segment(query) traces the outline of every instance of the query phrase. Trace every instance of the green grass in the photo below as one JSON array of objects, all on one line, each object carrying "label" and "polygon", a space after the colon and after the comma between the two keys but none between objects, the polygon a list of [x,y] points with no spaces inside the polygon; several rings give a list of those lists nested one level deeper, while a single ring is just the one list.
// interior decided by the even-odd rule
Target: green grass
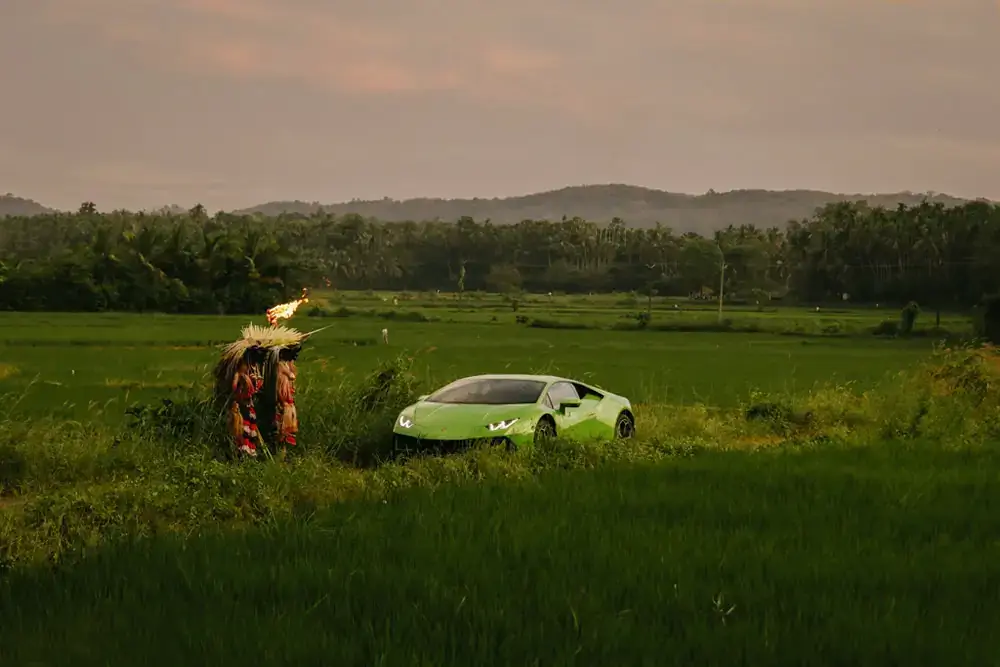
[{"label": "green grass", "polygon": [[[357,312],[347,317],[298,317],[291,324],[305,330],[331,325],[308,345],[300,363],[300,448],[291,459],[236,464],[218,459],[200,400],[217,343],[229,342],[250,318],[135,315],[0,314],[0,393],[10,393],[0,430],[0,664],[670,665],[991,664],[998,615],[987,594],[998,587],[1000,358],[992,351],[953,350],[931,356],[933,337],[888,340],[858,333],[882,318],[860,310],[834,314],[843,335],[825,335],[814,314],[784,311],[739,314],[765,333],[614,330],[628,312],[622,296],[537,298],[521,311],[583,329],[532,328],[515,322],[499,297],[472,296],[457,307],[437,298],[387,307],[379,295],[336,295]],[[548,371],[586,379],[633,398],[641,436],[626,443],[561,443],[515,452],[485,447],[454,455],[385,459],[396,411],[423,390],[467,373]],[[385,403],[370,408],[362,404],[378,365],[393,364],[402,372]],[[128,426],[121,420],[127,403],[178,399],[173,412]],[[673,313],[667,301],[653,317],[711,322],[713,312]],[[742,410],[747,404],[774,406],[778,416],[750,421]],[[380,312],[424,312],[423,318],[386,319]],[[380,344],[382,326],[390,329],[390,345]]]},{"label": "green grass", "polygon": [[[331,325],[311,341],[302,358],[302,376],[310,382],[334,385],[362,375],[380,362],[403,353],[413,356],[415,373],[426,386],[440,385],[460,376],[483,372],[552,372],[591,381],[638,401],[733,406],[755,388],[770,392],[802,393],[824,382],[855,383],[859,390],[872,387],[885,375],[905,368],[930,354],[932,339],[894,340],[823,337],[803,338],[768,333],[750,334],[736,333],[535,329],[510,323],[387,322],[381,318],[361,317],[326,319],[298,317],[291,324],[305,330]],[[199,384],[217,357],[215,345],[234,338],[251,317],[181,317],[138,315],[0,314],[0,393],[17,395],[17,410],[33,415],[56,414],[69,420],[120,419],[128,403],[150,401],[169,392]],[[381,328],[390,329],[390,345],[381,344]]]},{"label": "green grass", "polygon": [[268,529],[187,540],[156,539],[100,553],[57,572],[26,570],[0,584],[0,648],[4,664],[429,665],[618,665],[993,664],[1000,614],[986,593],[1000,586],[1000,496],[995,449],[947,451],[917,441],[909,445],[762,454],[716,453],[651,465],[614,465],[587,472],[551,472],[529,482],[467,485],[393,494],[383,503],[346,504],[294,523],[280,522]]}]

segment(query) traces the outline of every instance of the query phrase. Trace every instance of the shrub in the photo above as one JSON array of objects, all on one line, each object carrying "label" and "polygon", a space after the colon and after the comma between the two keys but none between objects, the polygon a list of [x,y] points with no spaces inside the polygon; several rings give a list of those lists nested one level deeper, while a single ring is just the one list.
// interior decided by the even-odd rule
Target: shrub
[{"label": "shrub", "polygon": [[335,310],[331,310],[321,306],[314,306],[308,310],[306,314],[309,317],[332,318],[345,318],[356,314],[356,311],[346,307],[342,306]]},{"label": "shrub", "polygon": [[22,452],[11,443],[0,442],[0,497],[18,492],[21,488],[21,484],[26,470],[26,461]]},{"label": "shrub", "polygon": [[977,335],[995,345],[1000,345],[1000,294],[986,296],[983,301],[978,320],[976,324]]},{"label": "shrub", "polygon": [[905,336],[911,334],[920,311],[919,305],[915,301],[911,301],[901,310],[899,329],[899,334]]},{"label": "shrub", "polygon": [[393,429],[398,412],[414,401],[417,394],[418,385],[411,371],[411,359],[401,356],[385,362],[360,381],[343,385],[336,390],[303,391],[303,408],[299,414],[309,414],[309,420],[301,427],[303,431],[302,441],[319,444],[326,454],[358,466],[368,466],[393,458]]},{"label": "shrub", "polygon": [[194,450],[209,451],[224,458],[231,453],[225,430],[225,415],[218,415],[209,396],[194,395],[180,396],[176,401],[166,397],[157,404],[135,404],[126,409],[126,430],[177,450]]},{"label": "shrub", "polygon": [[378,313],[378,316],[382,318],[395,321],[412,322],[424,323],[431,322],[431,318],[418,311],[383,311]]},{"label": "shrub", "polygon": [[881,322],[872,329],[872,333],[877,336],[896,337],[899,332],[899,323],[892,320],[886,320]]},{"label": "shrub", "polygon": [[529,326],[532,328],[555,329],[566,330],[579,330],[593,328],[585,324],[581,323],[562,322],[553,320],[539,319],[535,319],[530,322]]}]

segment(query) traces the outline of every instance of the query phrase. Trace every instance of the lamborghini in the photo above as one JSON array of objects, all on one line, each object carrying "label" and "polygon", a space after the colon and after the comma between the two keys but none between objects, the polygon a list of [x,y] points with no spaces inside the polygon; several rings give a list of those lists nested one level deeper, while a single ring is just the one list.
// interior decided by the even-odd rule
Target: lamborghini
[{"label": "lamborghini", "polygon": [[441,447],[447,448],[484,442],[491,442],[514,448],[530,446],[544,439],[629,439],[635,434],[635,419],[631,404],[627,398],[576,380],[546,375],[497,374],[472,376],[459,379],[418,400],[400,412],[393,427],[396,446],[410,449]]}]

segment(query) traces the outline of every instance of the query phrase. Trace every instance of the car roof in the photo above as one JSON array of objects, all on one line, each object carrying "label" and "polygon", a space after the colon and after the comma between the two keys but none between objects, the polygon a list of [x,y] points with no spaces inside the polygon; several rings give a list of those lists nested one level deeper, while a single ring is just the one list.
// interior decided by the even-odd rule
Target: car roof
[{"label": "car roof", "polygon": [[551,375],[531,374],[481,374],[460,378],[460,380],[487,379],[529,380],[550,383],[558,381],[571,382],[577,383],[577,381],[566,378]]}]

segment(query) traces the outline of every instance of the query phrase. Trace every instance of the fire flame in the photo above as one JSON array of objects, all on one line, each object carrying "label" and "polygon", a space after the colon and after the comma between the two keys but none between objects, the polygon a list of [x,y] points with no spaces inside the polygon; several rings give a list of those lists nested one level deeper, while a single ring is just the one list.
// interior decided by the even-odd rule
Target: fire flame
[{"label": "fire flame", "polygon": [[277,305],[270,308],[265,312],[270,326],[275,327],[279,321],[288,319],[292,317],[300,305],[309,301],[306,290],[303,290],[303,294],[301,298],[290,302]]}]

